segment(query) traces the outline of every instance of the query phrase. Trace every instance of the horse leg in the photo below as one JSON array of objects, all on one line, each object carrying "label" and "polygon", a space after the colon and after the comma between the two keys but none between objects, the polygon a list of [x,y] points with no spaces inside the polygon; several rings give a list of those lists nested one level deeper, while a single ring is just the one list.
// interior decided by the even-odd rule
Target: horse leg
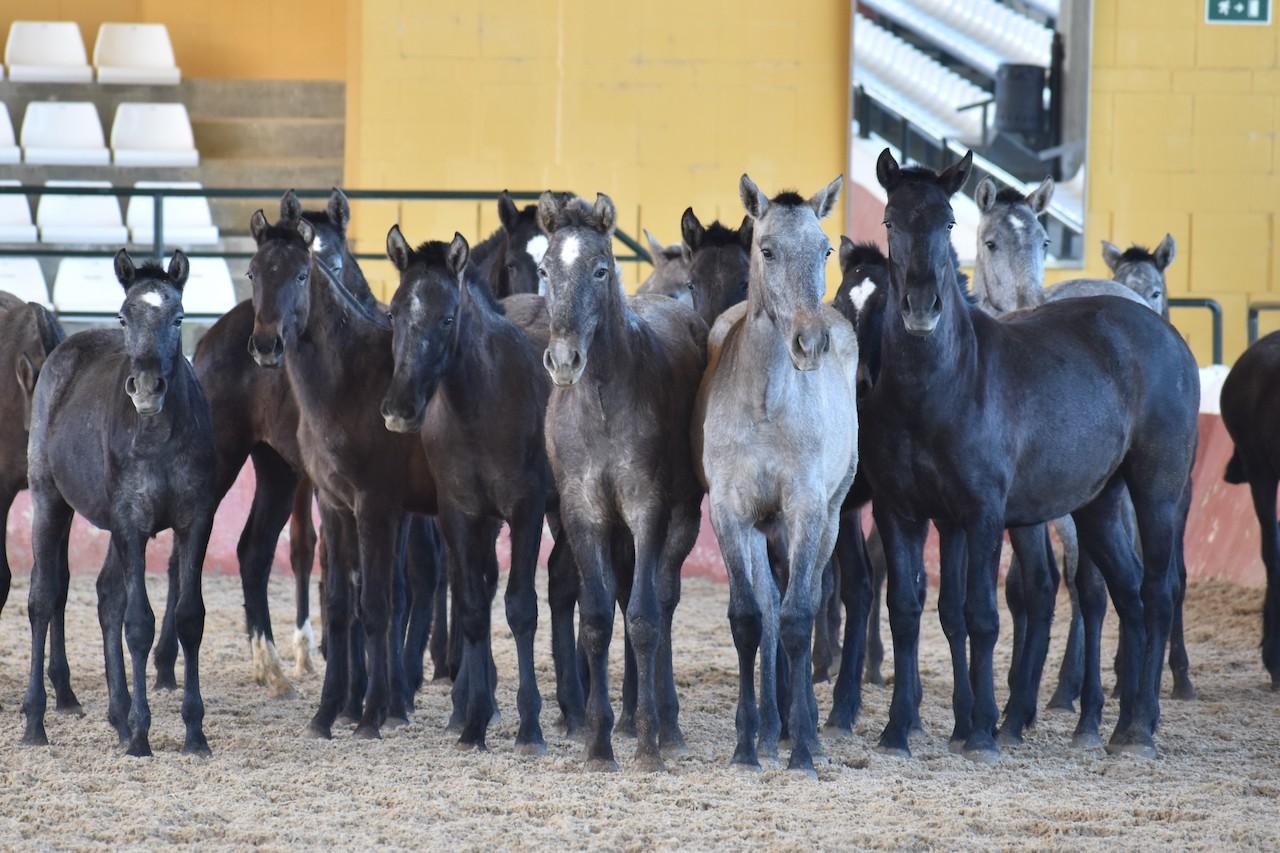
[{"label": "horse leg", "polygon": [[[1011,661],[1007,679],[1011,705],[1018,688],[1018,677],[1025,648],[1027,624],[1027,609],[1023,578],[1024,568],[1017,549],[1015,547],[1005,583],[1005,601],[1010,614],[1013,632]],[[1005,714],[1010,710],[1006,707]]]},{"label": "horse leg", "polygon": [[7,484],[2,484],[0,488],[0,615],[2,615],[10,591],[12,575],[7,555],[7,520],[9,512],[18,490]]},{"label": "horse leg", "polygon": [[435,591],[438,584],[438,575],[444,572],[440,557],[434,520],[426,516],[410,515],[408,523],[409,528],[405,554],[405,570],[409,589],[410,609],[402,653],[411,704],[412,698],[422,686],[424,679],[424,659],[433,625]]},{"label": "horse leg", "polygon": [[974,699],[969,673],[967,655],[968,635],[965,616],[967,544],[964,529],[954,525],[939,525],[940,553],[940,587],[938,603],[939,619],[949,645],[953,671],[953,695],[952,699],[954,726],[949,742],[950,751],[960,753],[972,731],[972,722]]},{"label": "horse leg", "polygon": [[50,656],[48,674],[55,691],[55,710],[60,713],[83,716],[83,710],[71,687],[69,664],[66,648],[65,617],[66,606],[69,590],[70,574],[67,550],[63,548],[58,554],[56,579],[57,583],[55,605],[52,615],[50,638]]},{"label": "horse leg", "polygon": [[998,716],[994,693],[993,653],[998,636],[999,621],[997,604],[996,581],[1003,529],[1003,519],[990,516],[978,519],[966,527],[968,573],[965,597],[965,621],[971,644],[970,680],[973,688],[974,700],[971,730],[962,754],[968,759],[985,763],[998,760],[999,750],[994,738]]},{"label": "horse leg", "polygon": [[[1069,515],[1053,522],[1063,546],[1063,573],[1070,600],[1071,616],[1067,642],[1059,672],[1057,687],[1047,705],[1047,709],[1074,712],[1074,701],[1081,694],[1084,664],[1084,625],[1078,588],[1081,557],[1078,538],[1074,523]],[[1091,566],[1091,581],[1096,584],[1100,580]]]},{"label": "horse leg", "polygon": [[431,600],[433,613],[431,635],[428,648],[432,663],[432,680],[438,682],[451,680],[449,660],[449,639],[450,623],[448,562],[444,547],[438,536],[437,529],[436,556],[438,569],[435,589]]},{"label": "horse leg", "polygon": [[294,676],[299,679],[315,671],[314,662],[315,641],[309,613],[310,601],[310,581],[318,539],[312,516],[313,488],[309,480],[304,476],[299,478],[294,492],[289,524],[290,534],[290,562],[295,584],[295,628],[293,637],[295,658]]},{"label": "horse leg", "polygon": [[1104,696],[1101,681],[1101,633],[1107,607],[1107,591],[1100,571],[1086,553],[1080,551],[1076,581],[1082,629],[1079,669],[1079,694],[1081,702],[1080,716],[1072,740],[1072,746],[1081,749],[1101,748],[1103,744],[1099,733]]},{"label": "horse leg", "polygon": [[1256,474],[1250,469],[1250,487],[1252,500],[1261,531],[1261,555],[1266,571],[1267,582],[1263,611],[1262,657],[1264,666],[1270,675],[1273,690],[1280,690],[1280,526],[1277,522],[1277,478]]},{"label": "horse leg", "polygon": [[634,562],[631,593],[626,605],[625,618],[634,656],[636,675],[636,702],[635,717],[637,742],[635,758],[638,766],[647,770],[665,770],[658,743],[659,732],[657,666],[663,630],[663,613],[658,594],[660,562],[668,527],[667,513],[657,506],[644,506],[636,509],[627,520],[634,542]]},{"label": "horse leg", "polygon": [[35,559],[29,588],[28,615],[31,631],[30,677],[22,708],[26,721],[22,743],[30,745],[48,745],[44,722],[47,698],[44,682],[45,641],[56,604],[61,557],[65,553],[73,513],[71,507],[49,486],[44,489],[32,488],[34,511],[32,542]]},{"label": "horse leg", "polygon": [[237,546],[237,552],[245,598],[246,625],[255,668],[255,680],[266,686],[274,698],[292,698],[297,695],[286,675],[274,641],[270,619],[268,586],[277,541],[292,511],[297,476],[290,466],[270,447],[259,443],[250,454],[255,474],[255,493],[250,513]]},{"label": "horse leg", "polygon": [[103,637],[105,666],[109,700],[107,719],[115,730],[122,745],[129,741],[128,713],[131,699],[128,690],[122,644],[122,635],[126,603],[123,557],[119,540],[113,536],[97,581],[99,621]]},{"label": "horse leg", "polygon": [[873,502],[873,515],[883,543],[886,568],[888,608],[893,645],[895,675],[888,721],[879,739],[877,748],[880,752],[905,757],[910,757],[908,738],[917,714],[917,651],[921,613],[924,606],[919,591],[919,577],[923,572],[923,550],[926,528],[923,521],[910,521],[885,509],[878,509]]},{"label": "horse leg", "polygon": [[616,595],[614,572],[609,564],[612,554],[610,526],[592,520],[590,512],[576,513],[570,518],[562,497],[562,512],[580,577],[579,598],[582,643],[587,657],[589,675],[587,703],[587,768],[593,770],[616,770],[611,740],[614,718],[608,695],[608,649],[613,629]]},{"label": "horse leg", "polygon": [[688,748],[679,723],[679,700],[674,677],[672,629],[674,612],[681,598],[681,568],[695,544],[701,526],[701,499],[695,499],[672,508],[659,566],[658,583],[658,595],[662,618],[662,630],[658,650],[656,676],[658,687],[659,747],[664,755],[683,755],[688,753]]},{"label": "horse leg", "polygon": [[506,618],[516,641],[519,675],[517,706],[520,722],[516,737],[516,750],[527,755],[540,755],[547,751],[539,720],[542,704],[534,663],[534,643],[538,619],[537,597],[535,580],[545,507],[543,499],[537,499],[518,511],[510,523],[511,557],[505,597]]},{"label": "horse leg", "polygon": [[832,735],[851,735],[861,707],[861,686],[868,618],[872,596],[869,559],[861,523],[861,512],[856,509],[842,514],[833,559],[840,576],[840,595],[846,610],[840,665],[833,691],[832,706],[823,732]]},{"label": "horse leg", "polygon": [[739,692],[735,724],[737,739],[731,765],[760,770],[756,742],[760,724],[760,715],[755,692],[755,655],[760,646],[763,630],[763,616],[754,587],[757,578],[765,577],[771,587],[775,585],[767,564],[761,568],[753,565],[757,554],[766,552],[762,534],[750,524],[740,522],[737,516],[722,504],[718,495],[713,494],[711,502],[712,521],[726,566],[730,590],[728,616],[739,663]]},{"label": "horse leg", "polygon": [[[865,678],[867,683],[884,687],[885,681],[882,672],[885,651],[881,633],[881,616],[883,593],[886,584],[887,568],[882,541],[878,529],[873,527],[870,534],[866,539],[866,549],[868,564],[871,571],[871,599],[868,612]],[[861,526],[861,510],[858,514],[858,522]]]},{"label": "horse leg", "polygon": [[408,551],[409,516],[406,512],[401,517],[394,541],[391,576],[391,612],[388,635],[389,690],[387,712],[384,721],[391,728],[408,725],[413,702],[413,695],[406,670],[403,654],[409,604],[406,563]]},{"label": "horse leg", "polygon": [[179,646],[176,628],[176,612],[180,589],[179,552],[175,545],[171,550],[167,571],[167,591],[165,611],[161,623],[161,631],[155,647],[153,661],[156,669],[155,690],[172,690],[177,688],[175,666]]},{"label": "horse leg", "polygon": [[[357,725],[364,715],[364,702],[368,687],[368,675],[363,611],[364,607],[363,593],[366,583],[362,569],[356,568],[352,577],[350,629],[347,635],[348,645],[348,664],[350,671],[348,691],[340,718],[353,725]],[[361,566],[357,535],[354,529],[343,537],[347,554],[344,563],[353,567]]]},{"label": "horse leg", "polygon": [[127,754],[136,757],[150,756],[149,735],[151,716],[146,694],[146,665],[155,633],[155,618],[147,596],[145,584],[145,538],[137,531],[128,531],[122,535],[126,590],[126,607],[124,632],[131,659],[133,682],[132,700],[129,713],[130,739]]},{"label": "horse leg", "polygon": [[812,646],[813,668],[812,677],[813,683],[822,683],[830,680],[830,670],[833,659],[833,636],[831,632],[829,614],[831,601],[834,596],[834,577],[836,570],[833,562],[829,561],[819,573],[820,579],[818,618],[816,618]]},{"label": "horse leg", "polygon": [[380,738],[380,728],[390,709],[391,637],[395,553],[403,514],[383,505],[375,506],[361,502],[356,511],[356,523],[361,571],[360,612],[363,624],[367,659],[367,684],[362,715],[354,733],[356,738],[375,739]]},{"label": "horse leg", "polygon": [[621,689],[621,707],[613,732],[619,736],[636,737],[635,719],[638,691],[638,675],[633,644],[629,628],[625,617],[631,600],[634,577],[634,550],[630,547],[625,547],[615,539],[612,560],[617,593],[617,604],[623,615],[623,673]]},{"label": "horse leg", "polygon": [[1171,697],[1177,700],[1193,700],[1198,697],[1189,676],[1189,660],[1186,649],[1183,615],[1186,587],[1186,568],[1184,548],[1185,531],[1191,500],[1191,485],[1189,481],[1179,506],[1178,525],[1174,543],[1176,576],[1175,581],[1169,657],[1169,664],[1173,680]]},{"label": "horse leg", "polygon": [[752,538],[751,566],[756,573],[751,582],[758,609],[762,616],[762,628],[759,646],[760,656],[759,690],[760,702],[760,722],[757,751],[760,756],[772,760],[777,760],[779,746],[790,739],[786,716],[789,709],[789,688],[785,654],[780,654],[779,617],[782,598],[781,584],[785,582],[788,570],[785,546],[779,551],[779,544],[768,535],[758,539]]},{"label": "horse leg", "polygon": [[562,528],[557,536],[548,561],[548,596],[551,613],[552,631],[551,647],[556,679],[556,694],[561,713],[564,734],[569,737],[579,736],[585,724],[585,702],[582,683],[578,667],[576,641],[574,626],[574,612],[578,596],[578,572],[565,534]]},{"label": "horse leg", "polygon": [[347,698],[351,671],[349,634],[351,630],[353,603],[351,575],[356,566],[348,561],[349,553],[343,546],[346,532],[350,522],[343,512],[329,508],[321,502],[322,529],[325,537],[322,567],[326,600],[323,624],[325,634],[326,664],[319,706],[308,726],[310,736],[326,739],[331,737],[332,726]]},{"label": "horse leg", "polygon": [[184,663],[184,696],[181,711],[186,730],[182,752],[186,754],[209,755],[210,750],[202,728],[204,707],[200,692],[198,659],[204,629],[205,611],[201,587],[203,562],[212,525],[213,507],[185,531],[176,531],[174,546],[181,558],[180,591],[177,607],[177,632],[182,646]]},{"label": "horse leg", "polygon": [[1022,742],[1024,730],[1034,725],[1040,685],[1047,653],[1059,578],[1049,541],[1047,525],[1035,525],[1009,529],[1011,542],[1023,568],[1023,601],[1027,617],[1022,653],[1012,671],[1010,695],[999,737],[1000,745],[1014,745]]}]

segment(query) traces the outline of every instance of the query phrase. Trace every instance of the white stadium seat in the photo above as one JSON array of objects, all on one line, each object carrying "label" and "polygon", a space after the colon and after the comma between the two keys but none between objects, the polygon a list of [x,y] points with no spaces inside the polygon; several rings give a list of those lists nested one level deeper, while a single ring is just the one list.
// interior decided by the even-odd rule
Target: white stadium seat
[{"label": "white stadium seat", "polygon": [[163,24],[121,23],[103,23],[99,29],[94,48],[93,63],[96,69],[98,82],[106,84],[162,85],[177,85],[182,77],[175,59],[167,28]]},{"label": "white stadium seat", "polygon": [[0,257],[0,291],[6,291],[25,301],[37,303],[52,308],[47,287],[38,259],[32,257]]},{"label": "white stadium seat", "polygon": [[16,143],[16,139],[8,111],[4,104],[0,102],[0,164],[18,164],[21,159],[21,151]]},{"label": "white stadium seat", "polygon": [[[0,243],[35,243],[37,235],[26,196],[21,194],[0,194]],[[20,182],[16,180],[0,180],[0,186],[19,186]]]},{"label": "white stadium seat", "polygon": [[88,64],[84,45],[77,23],[67,21],[14,21],[10,27],[5,50],[5,63],[8,67],[9,79],[15,82],[45,82],[68,83],[91,82],[93,78],[92,68]]},{"label": "white stadium seat", "polygon": [[199,157],[195,148],[193,131],[185,105],[178,103],[137,103],[125,102],[117,106],[111,132],[111,145],[114,163],[119,166],[132,166],[189,167],[198,165]]},{"label": "white stadium seat", "polygon": [[52,299],[55,310],[59,313],[70,312],[95,315],[112,316],[118,313],[124,298],[124,293],[116,277],[112,257],[91,258],[71,257],[60,260],[53,287]]},{"label": "white stadium seat", "polygon": [[110,153],[105,144],[103,130],[94,105],[89,102],[37,102],[29,103],[25,112],[20,135],[24,161],[31,164],[66,165],[106,165],[110,163]]},{"label": "white stadium seat", "polygon": [[[42,243],[85,243],[99,245],[123,246],[127,241],[127,231],[123,223],[118,199],[112,195],[42,195],[38,201],[36,219]],[[51,180],[44,183],[47,187],[111,187],[110,181],[63,181]]]},{"label": "white stadium seat", "polygon": [[237,303],[233,281],[226,261],[221,258],[191,258],[189,278],[184,288],[183,301],[184,312],[193,315],[220,316],[233,308]]},{"label": "white stadium seat", "polygon": [[[220,232],[213,223],[208,199],[203,197],[166,197],[163,204],[163,238],[166,245],[188,246],[217,243]],[[132,242],[142,244],[151,244],[154,240],[154,201],[151,196],[138,195],[130,197],[126,211],[126,223],[129,228]],[[138,188],[168,188],[199,189],[203,186],[198,182],[174,182],[140,181],[133,185]]]}]

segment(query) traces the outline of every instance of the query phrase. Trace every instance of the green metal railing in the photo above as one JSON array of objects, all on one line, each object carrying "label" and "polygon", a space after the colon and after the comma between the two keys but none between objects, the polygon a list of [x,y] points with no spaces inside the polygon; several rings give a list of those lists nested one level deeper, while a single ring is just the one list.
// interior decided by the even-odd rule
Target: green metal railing
[{"label": "green metal railing", "polygon": [[1259,314],[1268,311],[1280,311],[1280,302],[1256,302],[1249,305],[1247,316],[1247,329],[1248,345],[1255,343],[1259,337]]},{"label": "green metal railing", "polygon": [[1224,337],[1223,326],[1223,311],[1221,305],[1215,299],[1194,297],[1177,297],[1168,299],[1169,309],[1190,308],[1206,309],[1210,312],[1212,324],[1212,363],[1216,365],[1223,363],[1223,341]]},{"label": "green metal railing", "polygon": [[[210,199],[278,199],[290,188],[217,188],[53,186],[24,185],[20,186],[0,186],[0,195],[62,195],[81,196],[150,197],[153,201],[153,228],[152,255],[161,260],[165,253],[163,208],[166,198],[200,197]],[[344,190],[349,200],[394,201],[496,201],[502,192],[494,190]],[[36,244],[26,248],[0,247],[0,256],[73,257],[103,257],[114,253],[115,249],[57,249]],[[615,237],[633,253],[614,257],[618,262],[653,263],[651,255],[638,241],[622,230],[615,229]],[[189,257],[251,258],[252,252],[215,251],[188,251]],[[295,189],[294,193],[301,199],[321,198],[328,199],[332,189]],[[542,193],[533,191],[512,191],[507,194],[514,200],[536,201]],[[358,253],[353,256],[359,260],[385,260],[384,253]]]}]

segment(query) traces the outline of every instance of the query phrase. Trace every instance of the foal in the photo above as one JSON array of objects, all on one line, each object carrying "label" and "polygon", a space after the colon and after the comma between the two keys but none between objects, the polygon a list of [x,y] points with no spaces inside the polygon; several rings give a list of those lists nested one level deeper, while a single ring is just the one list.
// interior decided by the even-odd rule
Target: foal
[{"label": "foal", "polygon": [[611,246],[617,212],[608,196],[598,195],[595,203],[546,192],[539,201],[538,218],[551,241],[539,270],[546,284],[551,338],[543,362],[554,384],[547,408],[546,437],[548,454],[559,493],[562,522],[579,569],[581,623],[589,670],[587,765],[594,770],[615,768],[611,739],[613,715],[608,696],[607,656],[616,599],[626,602],[626,622],[637,662],[637,763],[646,768],[662,768],[661,748],[683,748],[671,658],[671,621],[679,596],[679,570],[698,535],[701,491],[693,472],[688,428],[697,385],[705,363],[706,327],[693,310],[670,297],[624,297]]},{"label": "foal", "polygon": [[688,282],[694,308],[710,328],[719,316],[730,307],[747,299],[748,290],[749,258],[753,235],[753,221],[746,215],[737,229],[729,228],[716,221],[704,227],[691,208],[687,208],[681,219],[682,249],[689,273]]},{"label": "foal", "polygon": [[[942,536],[941,618],[953,650],[955,731],[952,740],[970,759],[996,760],[992,653],[999,628],[994,586],[1002,529],[1037,524],[1072,511],[1084,546],[1102,570],[1119,611],[1126,658],[1120,716],[1108,749],[1153,756],[1162,658],[1171,620],[1174,557],[1179,511],[1194,457],[1199,381],[1191,352],[1172,328],[1143,307],[1104,298],[1068,300],[1001,322],[965,305],[948,254],[953,217],[949,200],[969,176],[971,155],[938,174],[923,168],[901,169],[886,148],[877,163],[877,177],[889,195],[884,219],[889,238],[890,278],[879,379],[864,401],[864,458],[889,569],[890,618],[894,637],[895,681],[890,717],[880,747],[905,755],[918,677],[916,665],[920,603],[917,592],[926,520],[934,520]],[[1096,663],[1091,663],[1078,737],[1095,739],[1102,701]],[[1118,517],[1124,486],[1133,498],[1143,543],[1142,569]],[[962,654],[967,638],[972,638],[972,673]],[[1061,407],[1063,394],[1080,405]]]},{"label": "foal", "polygon": [[691,306],[693,301],[688,265],[684,258],[682,244],[663,245],[645,228],[644,233],[653,261],[653,271],[638,287],[637,294],[649,294],[667,296],[682,301]]},{"label": "foal", "polygon": [[[154,619],[144,583],[146,541],[161,530],[172,528],[180,567],[175,620],[186,663],[182,715],[186,726],[185,753],[208,754],[197,666],[205,613],[201,592],[201,571],[216,504],[214,489],[216,459],[209,410],[193,370],[181,353],[182,293],[190,269],[185,254],[176,251],[167,269],[151,262],[137,268],[123,249],[115,257],[115,273],[126,294],[118,319],[124,331],[90,330],[69,337],[47,360],[33,400],[29,473],[34,511],[33,540],[35,559],[28,605],[32,632],[31,676],[23,707],[26,717],[25,744],[48,744],[44,727],[45,693],[41,672],[48,622],[65,607],[68,538],[73,511],[111,534],[110,550],[97,583],[110,700],[108,717],[131,756],[149,756],[150,712],[146,697],[146,663],[154,635]],[[130,702],[120,640],[122,627],[129,646],[134,686]]]},{"label": "foal", "polygon": [[[723,314],[712,330],[708,366],[700,388],[693,426],[695,460],[708,490],[713,523],[730,576],[729,619],[739,658],[738,742],[732,762],[757,767],[757,728],[762,752],[775,755],[781,723],[776,705],[775,656],[779,638],[793,675],[789,721],[793,744],[789,768],[813,773],[813,755],[819,751],[816,728],[816,702],[809,677],[811,646],[822,574],[835,544],[841,507],[854,477],[858,459],[855,390],[858,345],[851,325],[834,309],[823,305],[825,262],[833,250],[819,223],[834,207],[842,181],[838,178],[808,200],[788,191],[769,200],[745,174],[740,185],[741,197],[754,226],[747,303]],[[781,601],[768,554],[768,539],[775,539],[787,565],[786,593]],[[762,724],[754,693],[755,655],[760,649]]]},{"label": "foal", "polygon": [[387,253],[402,278],[388,312],[393,331],[394,372],[380,408],[388,430],[419,435],[436,480],[450,485],[439,497],[438,522],[460,587],[463,648],[460,675],[454,687],[467,714],[461,742],[483,747],[485,731],[491,716],[489,588],[497,582],[496,536],[503,521],[511,527],[511,565],[506,594],[506,615],[516,640],[519,668],[517,749],[536,755],[546,750],[538,718],[541,706],[533,660],[537,615],[535,572],[552,475],[546,461],[543,423],[549,384],[529,337],[507,319],[486,288],[468,269],[469,245],[456,233],[451,243],[427,242],[412,250],[397,225],[387,235]]}]

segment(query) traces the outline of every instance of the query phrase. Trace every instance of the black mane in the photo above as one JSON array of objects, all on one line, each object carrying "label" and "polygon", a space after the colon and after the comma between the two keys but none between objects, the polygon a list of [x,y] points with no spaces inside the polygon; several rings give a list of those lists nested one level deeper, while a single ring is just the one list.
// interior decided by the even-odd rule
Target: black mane
[{"label": "black mane", "polygon": [[[726,227],[716,220],[706,227],[699,242],[699,248],[707,248],[739,245],[740,230]],[[676,243],[677,255],[681,246]]]},{"label": "black mane", "polygon": [[599,218],[595,214],[594,203],[578,196],[570,196],[566,202],[556,211],[552,225],[554,230],[572,227],[586,227],[603,233],[605,229]]},{"label": "black mane", "polygon": [[1156,260],[1153,254],[1147,247],[1137,244],[1133,244],[1121,254],[1118,263],[1145,262],[1156,264]]},{"label": "black mane", "polygon": [[1004,187],[999,190],[995,198],[996,203],[1012,204],[1025,203],[1027,198],[1019,191],[1010,187]]},{"label": "black mane", "polygon": [[872,241],[853,242],[853,249],[848,253],[847,258],[850,267],[861,266],[865,265],[887,267],[888,259],[885,253],[876,242]]},{"label": "black mane", "polygon": [[[450,243],[442,241],[429,241],[422,242],[416,249],[411,250],[408,261],[408,265],[421,264],[428,267],[446,267]],[[472,298],[481,301],[491,311],[498,314],[505,314],[503,307],[494,297],[487,283],[473,264],[469,262],[465,271],[465,280],[470,289]]]},{"label": "black mane", "polygon": [[807,204],[807,200],[794,190],[783,190],[776,195],[770,202],[772,204],[793,207],[803,206]]}]

